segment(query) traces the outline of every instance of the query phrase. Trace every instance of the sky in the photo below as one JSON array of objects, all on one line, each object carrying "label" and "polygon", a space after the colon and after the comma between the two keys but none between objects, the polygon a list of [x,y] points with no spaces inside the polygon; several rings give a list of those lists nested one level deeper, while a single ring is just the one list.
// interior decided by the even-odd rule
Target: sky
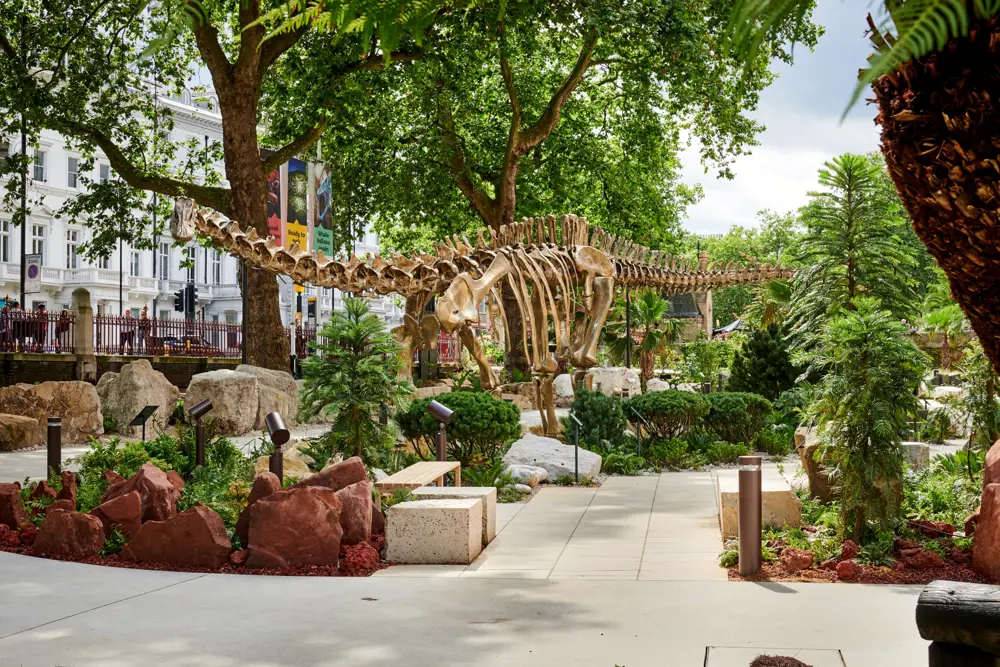
[{"label": "sky", "polygon": [[865,33],[866,15],[870,10],[868,0],[819,0],[813,19],[827,30],[813,51],[796,46],[794,65],[777,64],[771,68],[779,77],[762,93],[758,109],[750,115],[766,126],[751,154],[739,157],[732,166],[735,177],[731,180],[716,178],[715,171],[705,172],[694,145],[683,152],[682,180],[689,184],[700,183],[704,191],[703,200],[689,208],[684,228],[698,234],[725,233],[734,223],[746,227],[758,226],[757,211],[765,209],[781,212],[797,209],[807,202],[807,192],[817,188],[817,170],[830,158],[845,152],[870,152],[879,149],[879,132],[873,121],[877,112],[875,106],[861,99],[841,124],[840,118],[856,86],[857,73],[872,50]]}]

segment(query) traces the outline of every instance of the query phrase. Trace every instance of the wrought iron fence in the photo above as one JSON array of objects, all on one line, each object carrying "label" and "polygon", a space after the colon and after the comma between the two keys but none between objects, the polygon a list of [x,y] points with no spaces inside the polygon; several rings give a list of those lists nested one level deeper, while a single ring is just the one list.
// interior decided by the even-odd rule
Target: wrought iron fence
[{"label": "wrought iron fence", "polygon": [[67,311],[52,313],[42,310],[29,311],[4,307],[0,312],[0,352],[10,352],[72,354],[74,350],[74,337],[75,317]]},{"label": "wrought iron fence", "polygon": [[240,323],[215,322],[187,319],[136,318],[127,313],[123,316],[109,315],[95,315],[94,320],[94,342],[96,354],[236,358],[242,357],[242,328]]}]

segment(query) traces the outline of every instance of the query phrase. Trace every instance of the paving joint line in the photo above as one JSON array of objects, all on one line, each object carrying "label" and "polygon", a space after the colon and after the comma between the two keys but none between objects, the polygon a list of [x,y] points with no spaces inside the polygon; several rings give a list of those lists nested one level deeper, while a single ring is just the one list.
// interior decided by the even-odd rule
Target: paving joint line
[{"label": "paving joint line", "polygon": [[6,635],[0,637],[0,641],[56,623],[78,616],[126,601],[134,599],[202,578],[207,575],[204,573],[196,576],[153,589],[120,599],[111,601],[76,613],[67,615],[47,622]]},{"label": "paving joint line", "polygon": [[546,578],[547,581],[555,569],[565,552],[567,546],[572,539],[583,520],[584,517],[589,510],[601,488],[602,487],[597,487],[580,516],[573,530],[564,544],[551,569],[548,576]]},{"label": "paving joint line", "polygon": [[651,525],[652,515],[655,510],[656,504],[656,499],[660,484],[663,479],[663,473],[661,472],[658,476],[652,499],[649,516],[647,519],[647,525],[645,534],[643,540],[643,546],[638,569],[636,575],[636,580],[638,581],[639,576],[642,571],[646,549],[648,542],[648,535]]}]

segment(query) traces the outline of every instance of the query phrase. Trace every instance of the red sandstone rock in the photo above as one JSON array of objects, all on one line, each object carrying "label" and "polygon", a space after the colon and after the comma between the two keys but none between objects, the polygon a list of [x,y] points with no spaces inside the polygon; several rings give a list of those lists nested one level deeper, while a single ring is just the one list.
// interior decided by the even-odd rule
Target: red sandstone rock
[{"label": "red sandstone rock", "polygon": [[165,473],[172,486],[178,491],[178,493],[182,492],[185,487],[185,483],[179,473],[173,470],[170,470]]},{"label": "red sandstone rock", "polygon": [[104,533],[103,526],[98,518],[87,514],[69,511],[59,510],[48,513],[37,534],[33,547],[36,552],[43,554],[79,557],[93,557],[99,554],[104,544]]},{"label": "red sandstone rock", "polygon": [[936,522],[925,520],[918,520],[909,522],[912,527],[923,534],[928,537],[935,538],[949,536],[955,532],[955,526],[944,522]]},{"label": "red sandstone rock", "polygon": [[911,569],[927,569],[939,567],[945,564],[943,559],[936,552],[925,550],[904,558],[903,562],[905,567]]},{"label": "red sandstone rock", "polygon": [[837,564],[836,569],[839,580],[849,581],[854,579],[861,573],[861,568],[858,564],[851,560],[844,560]]},{"label": "red sandstone rock", "polygon": [[343,530],[341,526],[341,503],[334,491],[321,487],[306,486],[279,491],[255,503],[250,510],[250,521],[247,566],[251,568],[278,568],[307,565],[335,565],[338,561]]},{"label": "red sandstone rock", "polygon": [[19,535],[21,544],[26,547],[31,547],[34,543],[37,537],[37,529],[34,524],[29,522],[21,526]]},{"label": "red sandstone rock", "polygon": [[178,513],[163,521],[148,521],[143,523],[135,537],[122,549],[122,558],[143,562],[154,562],[187,567],[204,567],[217,569],[229,561],[229,556],[232,549],[222,519],[208,507],[197,505],[183,512]]},{"label": "red sandstone rock", "polygon": [[109,469],[104,472],[102,476],[108,481],[108,486],[109,490],[112,486],[122,483],[126,480],[115,471]]},{"label": "red sandstone rock", "polygon": [[339,566],[340,573],[344,576],[368,576],[378,569],[380,561],[379,553],[368,541],[345,547],[345,555]]},{"label": "red sandstone rock", "polygon": [[985,457],[984,466],[984,479],[983,483],[984,491],[986,486],[993,483],[1000,483],[1000,440],[997,440],[988,451]]},{"label": "red sandstone rock", "polygon": [[343,529],[342,545],[353,545],[369,541],[371,537],[372,515],[373,509],[371,483],[366,479],[350,485],[336,492],[337,498],[342,503],[341,520],[341,525]]},{"label": "red sandstone rock", "polygon": [[121,531],[127,538],[132,539],[138,532],[141,525],[142,510],[141,497],[138,491],[132,491],[123,495],[105,502],[93,510],[92,514],[100,519],[104,528],[106,536],[110,536],[114,526],[118,526]]},{"label": "red sandstone rock", "polygon": [[62,487],[57,496],[58,500],[68,500],[72,501],[74,509],[76,505],[77,487],[77,481],[76,476],[73,472],[67,471],[61,472],[62,482]]},{"label": "red sandstone rock", "polygon": [[967,550],[959,549],[953,549],[950,555],[951,560],[957,563],[963,564],[971,562],[972,558],[971,549]]},{"label": "red sandstone rock", "polygon": [[253,485],[249,494],[247,507],[241,513],[234,528],[234,535],[239,538],[241,546],[245,548],[248,544],[250,516],[249,509],[259,500],[281,490],[281,482],[275,474],[270,472],[263,472],[254,479]]},{"label": "red sandstone rock", "polygon": [[[983,489],[982,500],[975,532],[972,564],[976,571],[989,577],[995,581],[1000,579],[1000,483],[991,483]],[[991,452],[998,449],[995,444]]]},{"label": "red sandstone rock", "polygon": [[353,457],[334,465],[297,483],[290,488],[312,487],[317,486],[329,488],[334,491],[338,491],[350,485],[367,479],[367,473],[363,463],[359,457]]},{"label": "red sandstone rock", "polygon": [[230,563],[234,565],[239,566],[245,564],[248,556],[248,551],[244,549],[235,551],[230,554]]},{"label": "red sandstone rock", "polygon": [[793,574],[813,566],[814,555],[811,551],[788,548],[783,551],[781,555],[781,564],[783,569],[787,572]]},{"label": "red sandstone rock", "polygon": [[136,490],[141,497],[142,511],[142,521],[162,521],[168,519],[176,513],[176,504],[181,494],[173,485],[165,473],[156,466],[150,463],[142,464],[140,469],[125,482],[110,487],[102,498],[102,504]]},{"label": "red sandstone rock", "polygon": [[372,507],[371,528],[371,532],[372,536],[384,534],[385,530],[385,519],[383,514],[373,501]]},{"label": "red sandstone rock", "polygon": [[21,542],[19,532],[9,527],[5,524],[0,524],[0,548],[16,548],[20,546]]},{"label": "red sandstone rock", "polygon": [[901,552],[912,549],[921,550],[923,549],[923,545],[918,542],[903,539],[896,537],[898,538],[894,538],[894,546],[897,552]]},{"label": "red sandstone rock", "polygon": [[841,559],[848,560],[858,557],[860,550],[857,544],[851,540],[845,540],[842,546],[841,555]]},{"label": "red sandstone rock", "polygon": [[975,513],[966,518],[964,522],[964,530],[967,538],[974,535],[976,523],[979,521],[980,512],[978,509]]},{"label": "red sandstone rock", "polygon": [[29,496],[31,500],[37,500],[43,498],[57,499],[57,491],[45,480],[40,480],[35,486]]},{"label": "red sandstone rock", "polygon": [[820,563],[819,567],[822,569],[831,570],[831,571],[835,570],[838,563],[837,558],[830,558]]},{"label": "red sandstone rock", "polygon": [[29,518],[24,509],[20,496],[21,486],[17,481],[12,483],[0,483],[0,523],[16,530],[23,524],[29,522]]},{"label": "red sandstone rock", "polygon": [[50,512],[57,511],[63,511],[74,512],[76,509],[74,501],[67,499],[58,499],[44,508],[43,513],[47,516]]}]

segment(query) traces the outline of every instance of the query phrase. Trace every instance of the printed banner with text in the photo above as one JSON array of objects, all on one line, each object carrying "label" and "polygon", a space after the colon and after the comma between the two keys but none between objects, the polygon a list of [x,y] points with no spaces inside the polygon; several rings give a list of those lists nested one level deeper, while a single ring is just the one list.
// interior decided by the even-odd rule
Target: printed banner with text
[{"label": "printed banner with text", "polygon": [[307,166],[305,162],[292,158],[287,164],[287,200],[285,238],[285,247],[290,248],[296,242],[301,250],[308,250],[307,203],[308,181]]}]

